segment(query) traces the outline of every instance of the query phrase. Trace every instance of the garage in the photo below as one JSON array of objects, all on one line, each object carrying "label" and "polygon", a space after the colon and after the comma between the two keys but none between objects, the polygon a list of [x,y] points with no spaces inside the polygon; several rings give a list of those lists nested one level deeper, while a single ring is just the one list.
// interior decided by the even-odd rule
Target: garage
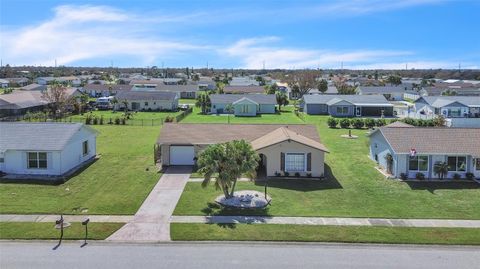
[{"label": "garage", "polygon": [[194,147],[192,146],[170,146],[170,165],[194,165]]}]

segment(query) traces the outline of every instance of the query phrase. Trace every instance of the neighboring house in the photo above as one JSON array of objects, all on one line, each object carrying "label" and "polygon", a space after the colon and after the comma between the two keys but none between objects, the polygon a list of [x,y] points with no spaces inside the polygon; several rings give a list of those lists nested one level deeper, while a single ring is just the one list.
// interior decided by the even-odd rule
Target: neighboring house
[{"label": "neighboring house", "polygon": [[[466,173],[470,172],[480,179],[480,128],[446,128],[416,127],[403,123],[397,122],[377,129],[370,134],[370,155],[371,159],[377,162],[380,167],[386,170],[389,169],[391,174],[397,178],[402,177],[402,174],[409,178],[416,178],[417,173],[421,173],[427,178],[437,178],[440,176],[434,173],[434,164],[445,161],[448,165],[448,173],[445,178],[453,178],[457,173],[464,179]],[[392,161],[389,165],[386,157],[389,153],[392,157]]]},{"label": "neighboring house", "polygon": [[21,87],[25,86],[29,84],[29,79],[27,78],[22,77],[19,77],[15,78],[5,78],[5,80],[9,81],[10,86],[17,87]]},{"label": "neighboring house", "polygon": [[133,81],[129,84],[132,85],[132,91],[152,91],[171,92],[178,93],[181,98],[191,99],[195,99],[199,90],[199,85],[194,85],[190,84],[184,85],[168,84],[164,84],[164,82],[159,80],[149,80],[145,81]]},{"label": "neighboring house", "polygon": [[434,117],[436,115],[441,115],[446,118],[480,118],[480,97],[472,96],[424,96],[416,100],[415,103],[416,118],[430,117]]},{"label": "neighboring house", "polygon": [[62,176],[69,175],[96,157],[96,137],[98,132],[91,128],[79,123],[40,123],[0,122],[0,171],[7,174],[6,177],[27,176]]},{"label": "neighboring house", "polygon": [[229,83],[230,86],[258,86],[260,85],[258,81],[249,77],[232,77],[231,81]]},{"label": "neighboring house", "polygon": [[435,86],[427,87],[422,88],[419,92],[420,92],[422,96],[440,96],[444,95],[448,92],[453,92],[458,96],[480,96],[480,86],[472,86],[474,85],[467,87],[456,86],[444,87]]},{"label": "neighboring house", "polygon": [[160,148],[156,152],[155,160],[163,166],[180,165],[194,165],[198,154],[209,145],[242,139],[248,141],[261,157],[259,171],[265,173],[267,177],[274,176],[278,173],[288,172],[292,177],[296,172],[303,176],[324,177],[324,154],[329,152],[320,141],[316,127],[312,125],[281,125],[267,124],[261,125],[239,124],[164,124],[157,143]]},{"label": "neighboring house", "polygon": [[247,86],[225,86],[223,90],[224,93],[227,94],[264,94],[265,92],[265,88],[262,86],[254,86],[251,85]]},{"label": "neighboring house", "polygon": [[119,92],[128,91],[132,89],[132,85],[130,85],[108,84],[86,84],[82,89],[82,91],[92,97],[105,97],[115,95]]},{"label": "neighboring house", "polygon": [[301,106],[304,112],[311,115],[329,115],[339,117],[361,117],[365,116],[378,117],[385,116],[389,117],[393,116],[393,111],[394,105],[387,101],[383,95],[326,95],[305,95],[302,97]]},{"label": "neighboring house", "polygon": [[114,110],[119,110],[124,109],[124,105],[123,101],[126,100],[128,104],[128,109],[134,111],[176,111],[178,108],[178,101],[179,97],[177,93],[173,92],[147,91],[125,91],[117,93],[115,97],[118,102],[115,106]]},{"label": "neighboring house", "polygon": [[10,84],[10,82],[8,80],[4,79],[0,79],[0,88],[8,88]]},{"label": "neighboring house", "polygon": [[276,96],[273,94],[268,95],[262,94],[210,94],[211,108],[211,114],[220,114],[229,113],[226,110],[227,105],[232,105],[233,109],[232,113],[236,116],[255,116],[259,114],[271,114],[276,113],[276,104],[277,106]]},{"label": "neighboring house", "polygon": [[406,86],[402,85],[398,86],[358,86],[355,92],[359,95],[383,95],[387,100],[392,101],[400,101],[404,100],[404,94],[409,90]]},{"label": "neighboring house", "polygon": [[66,83],[70,84],[75,87],[81,85],[81,79],[78,78],[74,76],[65,76],[61,77],[39,77],[36,79],[36,83],[42,85],[47,85],[51,84],[55,81],[61,83]]},{"label": "neighboring house", "polygon": [[44,110],[48,104],[48,102],[42,99],[42,92],[38,91],[17,91],[7,94],[0,95],[0,117],[9,116],[22,115],[29,111],[31,112]]},{"label": "neighboring house", "polygon": [[34,83],[27,85],[20,88],[20,90],[29,91],[44,91],[48,88],[47,87],[46,85],[41,85]]}]

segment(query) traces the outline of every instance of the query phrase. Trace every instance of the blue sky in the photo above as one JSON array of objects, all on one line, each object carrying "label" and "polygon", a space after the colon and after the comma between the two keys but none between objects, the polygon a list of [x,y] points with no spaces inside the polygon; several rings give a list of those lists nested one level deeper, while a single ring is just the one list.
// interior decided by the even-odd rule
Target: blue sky
[{"label": "blue sky", "polygon": [[199,67],[209,66],[216,68],[262,68],[264,62],[266,68],[340,68],[342,61],[345,68],[363,69],[386,68],[393,69],[414,68],[458,68],[459,63],[465,68],[480,69],[480,1],[417,0],[295,1],[141,1],[106,1],[0,0],[0,53],[4,64],[53,66],[55,62],[69,66],[109,66],[113,60],[113,66],[144,66]]}]

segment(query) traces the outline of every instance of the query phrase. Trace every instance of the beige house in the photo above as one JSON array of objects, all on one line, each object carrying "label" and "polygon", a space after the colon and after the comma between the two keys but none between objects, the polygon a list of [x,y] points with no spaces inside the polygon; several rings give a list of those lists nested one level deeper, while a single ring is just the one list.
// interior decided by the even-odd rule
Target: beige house
[{"label": "beige house", "polygon": [[165,124],[158,139],[155,159],[163,166],[182,165],[194,165],[198,154],[209,145],[235,140],[247,140],[260,156],[259,171],[270,177],[281,175],[322,177],[324,173],[324,154],[329,152],[321,142],[315,126],[311,125],[285,125],[265,124],[261,125],[241,124]]}]

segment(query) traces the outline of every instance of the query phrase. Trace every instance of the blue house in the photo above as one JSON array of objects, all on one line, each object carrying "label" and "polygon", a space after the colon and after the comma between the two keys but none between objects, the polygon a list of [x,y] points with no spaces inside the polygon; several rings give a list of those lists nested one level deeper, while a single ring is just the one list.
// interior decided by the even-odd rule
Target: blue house
[{"label": "blue house", "polygon": [[[210,94],[211,106],[211,114],[215,114],[232,113],[236,116],[255,116],[259,114],[272,114],[276,113],[276,104],[277,106],[276,96],[272,94],[267,95],[263,94]],[[233,109],[230,112],[226,109],[228,105],[231,105]]]}]

